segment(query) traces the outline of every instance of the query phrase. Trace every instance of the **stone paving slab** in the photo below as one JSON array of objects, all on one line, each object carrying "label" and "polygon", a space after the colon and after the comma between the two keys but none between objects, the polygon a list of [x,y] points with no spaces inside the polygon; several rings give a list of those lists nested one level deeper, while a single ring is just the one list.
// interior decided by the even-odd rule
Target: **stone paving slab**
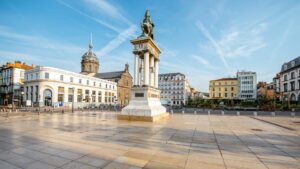
[{"label": "stone paving slab", "polygon": [[[120,121],[116,120],[116,114],[111,112],[80,112],[72,114],[51,114],[36,116],[29,118],[0,118],[0,168],[36,168],[85,169],[101,168],[112,169],[137,169],[141,168],[158,169],[166,168],[175,169],[212,169],[216,168],[237,169],[265,169],[288,168],[295,169],[300,168],[300,136],[298,130],[290,130],[246,116],[230,116],[178,114],[171,115],[169,120],[163,120],[156,123]],[[298,125],[299,118],[277,117],[270,117],[272,121],[287,126]]]}]

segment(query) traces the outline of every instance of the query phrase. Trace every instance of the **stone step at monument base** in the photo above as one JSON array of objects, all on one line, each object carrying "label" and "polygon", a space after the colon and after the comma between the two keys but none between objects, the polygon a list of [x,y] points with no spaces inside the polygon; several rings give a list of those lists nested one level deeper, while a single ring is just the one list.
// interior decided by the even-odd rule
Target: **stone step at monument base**
[{"label": "stone step at monument base", "polygon": [[143,121],[154,122],[165,118],[170,114],[166,112],[166,108],[163,106],[161,104],[159,99],[147,99],[139,100],[133,99],[128,106],[122,109],[121,115],[118,116],[118,119],[121,120],[139,121]]},{"label": "stone step at monument base", "polygon": [[129,104],[124,108],[122,110],[121,115],[118,116],[118,119],[123,120],[142,121],[146,121],[153,122],[164,118],[168,116],[169,114],[165,112],[167,111],[165,107],[161,105],[160,98],[160,94],[158,89],[153,87],[147,86],[136,86],[132,88],[132,99]]},{"label": "stone step at monument base", "polygon": [[169,113],[160,113],[160,114],[153,116],[145,116],[133,115],[129,115],[119,114],[117,117],[118,120],[136,121],[153,122],[159,121],[164,119],[168,119],[169,117]]}]

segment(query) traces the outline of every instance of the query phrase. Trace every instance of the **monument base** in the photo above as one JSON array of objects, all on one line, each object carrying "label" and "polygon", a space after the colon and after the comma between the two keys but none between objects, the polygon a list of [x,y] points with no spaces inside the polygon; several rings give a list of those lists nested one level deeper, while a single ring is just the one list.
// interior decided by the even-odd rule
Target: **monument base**
[{"label": "monument base", "polygon": [[166,112],[166,108],[161,105],[160,98],[160,92],[158,89],[148,86],[134,86],[132,89],[132,98],[129,104],[129,105],[122,109],[122,111],[120,115],[118,115],[118,119],[121,120],[142,121],[146,121],[153,122],[162,119],[167,118],[169,114],[167,113]]},{"label": "monument base", "polygon": [[117,117],[118,120],[122,120],[135,121],[153,122],[159,121],[164,119],[168,119],[169,117],[169,113],[164,113],[154,116],[143,116],[129,115],[125,115],[119,114]]}]

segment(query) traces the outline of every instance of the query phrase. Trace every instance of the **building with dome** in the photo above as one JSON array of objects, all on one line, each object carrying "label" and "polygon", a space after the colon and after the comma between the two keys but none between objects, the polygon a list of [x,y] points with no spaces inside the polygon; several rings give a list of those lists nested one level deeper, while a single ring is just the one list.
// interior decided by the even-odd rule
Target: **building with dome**
[{"label": "building with dome", "polygon": [[88,51],[82,56],[81,67],[81,73],[77,73],[52,67],[38,66],[32,69],[25,71],[24,96],[23,99],[27,106],[49,106],[70,108],[74,105],[74,108],[80,108],[88,106],[98,106],[102,104],[116,104],[117,88],[117,83],[114,81],[102,79],[97,76],[99,66],[99,62],[97,56],[92,50],[93,49],[92,36],[91,38]]},{"label": "building with dome", "polygon": [[92,50],[93,48],[92,35],[91,35],[89,47],[88,51],[82,56],[81,67],[81,73],[84,74],[90,74],[94,75],[94,74],[98,73],[99,67],[99,61],[96,55]]},{"label": "building with dome", "polygon": [[131,98],[131,88],[133,84],[132,81],[132,77],[129,71],[129,65],[125,63],[125,67],[124,70],[115,71],[111,72],[103,72],[99,73],[99,60],[95,53],[91,50],[93,49],[92,35],[91,35],[89,47],[89,50],[82,56],[81,67],[81,74],[87,75],[93,77],[107,80],[118,83],[117,84],[117,92],[116,101],[119,105],[124,106],[126,106],[129,102]]}]

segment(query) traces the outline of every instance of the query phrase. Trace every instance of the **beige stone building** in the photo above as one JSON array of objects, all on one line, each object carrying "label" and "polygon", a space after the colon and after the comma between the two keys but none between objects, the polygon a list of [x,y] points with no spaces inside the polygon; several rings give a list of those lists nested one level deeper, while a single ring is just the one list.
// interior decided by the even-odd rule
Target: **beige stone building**
[{"label": "beige stone building", "polygon": [[97,73],[95,76],[99,78],[115,82],[117,83],[117,103],[122,106],[124,106],[128,104],[131,99],[131,89],[133,84],[132,83],[132,77],[130,73],[129,72],[129,66],[127,63],[125,66],[125,69],[122,71],[109,72],[101,73]]},{"label": "beige stone building", "polygon": [[277,97],[275,97],[275,93],[274,82],[269,83],[263,82],[259,82],[257,85],[257,98],[258,100],[262,100],[266,99],[269,100],[273,100]]},{"label": "beige stone building", "polygon": [[209,95],[210,99],[237,99],[238,95],[238,82],[237,78],[221,78],[223,79],[211,80],[210,82],[209,89],[210,93]]}]

